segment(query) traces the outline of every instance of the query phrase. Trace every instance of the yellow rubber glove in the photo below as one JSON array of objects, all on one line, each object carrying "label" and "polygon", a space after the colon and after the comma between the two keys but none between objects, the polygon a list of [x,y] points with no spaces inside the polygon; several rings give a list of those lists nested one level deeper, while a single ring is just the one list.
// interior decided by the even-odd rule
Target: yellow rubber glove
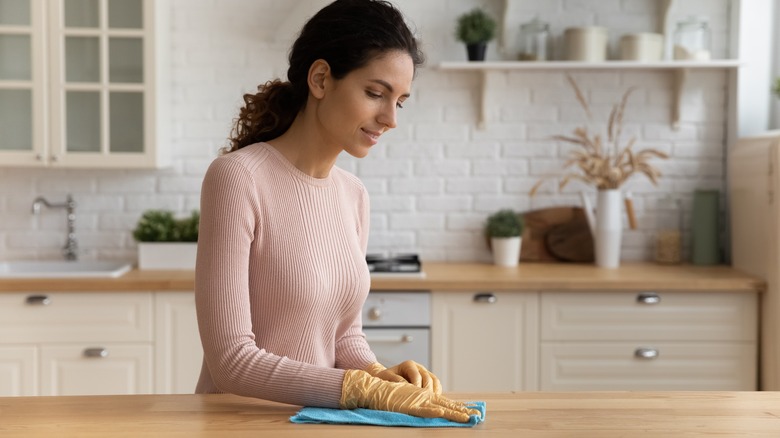
[{"label": "yellow rubber glove", "polygon": [[479,415],[479,411],[467,408],[463,403],[454,401],[425,389],[406,383],[389,382],[372,376],[363,370],[347,370],[344,377],[339,407],[343,409],[363,408],[396,412],[426,418],[443,418],[456,422],[465,423],[469,421],[469,415]]},{"label": "yellow rubber glove", "polygon": [[381,363],[373,363],[363,369],[371,375],[390,382],[407,382],[419,387],[429,389],[438,394],[442,394],[442,388],[440,380],[431,372],[422,365],[411,360],[407,360],[390,368],[385,368]]}]

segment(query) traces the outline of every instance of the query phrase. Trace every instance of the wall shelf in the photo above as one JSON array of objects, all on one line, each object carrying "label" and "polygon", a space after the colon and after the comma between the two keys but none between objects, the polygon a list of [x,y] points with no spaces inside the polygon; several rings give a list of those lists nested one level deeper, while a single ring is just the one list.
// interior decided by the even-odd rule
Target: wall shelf
[{"label": "wall shelf", "polygon": [[672,129],[679,130],[680,112],[682,94],[689,71],[693,69],[736,69],[742,64],[737,60],[712,60],[710,61],[663,61],[655,62],[621,61],[590,62],[566,61],[525,62],[521,61],[472,61],[442,62],[436,68],[443,71],[466,71],[477,72],[481,74],[480,109],[478,125],[479,129],[484,129],[487,122],[487,106],[486,91],[489,85],[492,72],[554,70],[668,70],[674,74],[674,97],[671,110],[672,114]]}]

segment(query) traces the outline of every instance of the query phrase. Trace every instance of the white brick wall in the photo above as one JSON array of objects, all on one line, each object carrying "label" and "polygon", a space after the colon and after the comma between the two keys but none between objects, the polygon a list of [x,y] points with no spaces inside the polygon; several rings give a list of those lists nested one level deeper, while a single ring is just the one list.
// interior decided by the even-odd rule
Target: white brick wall
[{"label": "white brick wall", "polygon": [[[548,139],[551,135],[568,133],[585,120],[562,71],[492,73],[492,88],[488,90],[490,125],[484,130],[477,130],[479,75],[471,73],[438,71],[433,67],[443,60],[465,60],[465,49],[452,38],[455,17],[479,4],[498,14],[504,2],[494,0],[396,0],[422,36],[429,66],[418,73],[412,96],[399,115],[399,126],[363,160],[341,157],[338,164],[363,179],[373,199],[370,251],[419,251],[425,260],[484,261],[490,257],[480,230],[486,215],[499,208],[528,209],[579,203],[577,192],[584,187],[573,184],[560,194],[551,180],[533,200],[527,192],[540,176],[559,171],[569,148]],[[58,257],[65,238],[65,213],[46,210],[34,218],[29,207],[37,194],[59,202],[70,192],[77,199],[77,232],[84,257],[135,258],[135,244],[130,233],[142,211],[151,208],[169,208],[184,216],[197,207],[202,174],[225,141],[243,93],[254,90],[257,84],[285,74],[288,45],[295,30],[278,28],[297,2],[274,0],[172,0],[172,133],[173,168],[156,171],[44,170],[0,168],[0,259]],[[652,147],[672,153],[672,159],[657,163],[664,173],[659,188],[638,177],[629,182],[637,207],[639,230],[625,232],[624,260],[651,259],[657,200],[668,191],[683,198],[686,218],[690,218],[691,193],[696,188],[724,189],[725,114],[727,77],[723,71],[691,72],[685,92],[680,130],[670,128],[671,73],[662,71],[572,72],[593,105],[594,118],[605,120],[611,106],[628,86],[638,86],[627,107],[625,135],[638,135],[637,148]],[[656,0],[512,0],[507,37],[511,54],[520,24],[536,16],[551,23],[553,34],[560,35],[565,27],[592,24],[609,26],[612,48],[624,32],[655,31],[658,25]],[[714,58],[727,58],[730,4],[728,0],[679,0],[671,21],[690,14],[707,15],[711,21]],[[501,59],[496,43],[490,44],[488,59]]]}]

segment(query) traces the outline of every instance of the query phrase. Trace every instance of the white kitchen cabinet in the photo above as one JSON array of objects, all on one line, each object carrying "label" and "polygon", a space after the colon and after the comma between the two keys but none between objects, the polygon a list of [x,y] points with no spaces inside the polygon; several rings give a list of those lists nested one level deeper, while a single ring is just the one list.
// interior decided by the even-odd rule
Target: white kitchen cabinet
[{"label": "white kitchen cabinet", "polygon": [[0,372],[0,389],[21,395],[130,394],[152,392],[152,330],[152,292],[118,293],[114,292],[58,293],[47,294],[25,293],[0,293],[0,362],[4,371]]},{"label": "white kitchen cabinet", "polygon": [[0,397],[11,396],[31,396],[37,394],[37,380],[38,370],[37,349],[33,346],[0,346]]},{"label": "white kitchen cabinet", "polygon": [[185,393],[189,394],[193,393],[200,373],[203,357],[203,353],[198,330],[194,296],[194,292],[156,292],[155,297],[155,392],[168,394]]},{"label": "white kitchen cabinet", "polygon": [[520,391],[537,389],[538,325],[538,294],[534,292],[457,292],[435,291],[432,295],[432,370],[441,380],[445,391]]},{"label": "white kitchen cabinet", "polygon": [[41,395],[51,396],[70,395],[152,394],[152,347],[150,343],[129,345],[109,343],[101,343],[97,345],[80,343],[71,345],[50,345],[44,344],[41,348]]},{"label": "white kitchen cabinet", "polygon": [[66,0],[18,0],[4,3],[0,16],[0,133],[0,164],[7,166],[37,166],[103,168],[154,168],[169,165],[167,149],[169,103],[168,44],[167,39],[169,1],[163,0],[98,0],[88,1]]},{"label": "white kitchen cabinet", "polygon": [[541,296],[540,390],[557,391],[584,390],[757,390],[757,344],[758,332],[757,293],[609,292],[544,292]]}]

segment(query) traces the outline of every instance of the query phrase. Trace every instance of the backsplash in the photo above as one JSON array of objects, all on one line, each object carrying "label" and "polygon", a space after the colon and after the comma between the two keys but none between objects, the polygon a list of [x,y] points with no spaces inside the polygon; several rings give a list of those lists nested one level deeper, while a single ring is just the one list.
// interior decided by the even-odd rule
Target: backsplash
[{"label": "backsplash", "polygon": [[[465,61],[465,48],[452,37],[456,16],[480,4],[498,16],[504,1],[432,0],[400,0],[396,2],[418,29],[428,57],[427,66],[418,73],[412,96],[399,113],[399,127],[385,136],[365,160],[342,156],[338,164],[362,178],[370,193],[373,213],[368,252],[419,252],[423,260],[486,261],[490,259],[481,228],[487,214],[504,207],[522,211],[550,206],[579,205],[579,190],[594,194],[594,188],[573,184],[560,193],[553,179],[532,199],[528,191],[540,177],[561,171],[569,147],[550,139],[552,135],[567,134],[586,120],[562,70],[491,72],[486,129],[477,129],[481,81],[479,72],[445,72],[436,68],[441,61]],[[59,203],[70,192],[77,202],[76,230],[83,258],[135,259],[135,245],[130,232],[143,211],[152,208],[172,209],[182,216],[198,208],[200,185],[205,170],[225,142],[243,93],[274,77],[285,76],[286,56],[293,30],[303,22],[291,14],[299,3],[274,0],[172,0],[172,121],[174,165],[171,169],[138,171],[0,168],[0,259],[58,257],[65,240],[65,211],[45,210],[35,217],[31,212],[32,200],[40,195]],[[611,107],[629,86],[637,86],[626,107],[624,137],[637,136],[636,149],[652,147],[671,154],[670,159],[653,161],[663,173],[657,188],[639,174],[624,187],[633,193],[639,229],[624,231],[623,260],[652,260],[658,201],[668,193],[682,198],[688,228],[692,193],[697,188],[725,190],[724,160],[729,76],[725,69],[692,70],[686,83],[679,131],[670,128],[673,72],[668,70],[628,70],[570,71],[590,101],[595,121],[605,124]],[[535,15],[551,24],[552,33],[559,37],[567,26],[602,25],[610,28],[612,48],[623,33],[658,30],[657,0],[524,0],[513,3],[508,29],[516,29]],[[680,0],[670,22],[693,13],[710,19],[713,59],[728,58],[730,1],[726,0]],[[488,60],[511,59],[516,32],[508,31],[507,56],[499,54],[495,40],[489,45]]]}]

